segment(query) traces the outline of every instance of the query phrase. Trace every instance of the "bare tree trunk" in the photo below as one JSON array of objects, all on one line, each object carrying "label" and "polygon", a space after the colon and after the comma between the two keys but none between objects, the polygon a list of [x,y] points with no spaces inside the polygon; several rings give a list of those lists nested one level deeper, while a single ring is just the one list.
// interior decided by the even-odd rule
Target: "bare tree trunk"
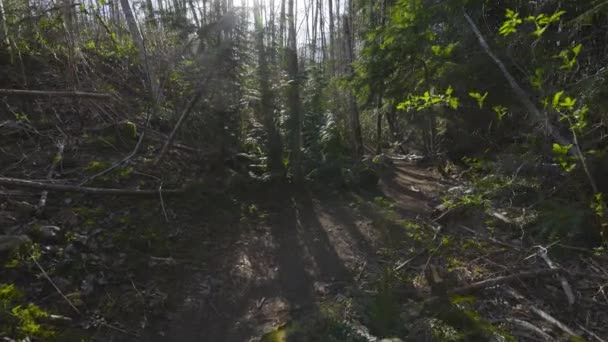
[{"label": "bare tree trunk", "polygon": [[0,0],[0,17],[3,39],[7,47],[9,54],[11,64],[15,63],[14,62],[14,57],[13,53],[14,53],[11,45],[11,41],[9,37],[9,32],[7,23],[6,18],[4,6],[4,0]]},{"label": "bare tree trunk", "polygon": [[280,21],[279,26],[280,24],[279,33],[279,43],[281,48],[285,47],[285,39],[286,21],[285,4],[286,0],[281,0],[281,4]]},{"label": "bare tree trunk", "polygon": [[381,154],[382,152],[382,121],[383,117],[382,108],[382,95],[379,95],[377,100],[376,117],[376,154]]},{"label": "bare tree trunk", "polygon": [[[351,89],[349,89],[348,99],[349,107],[349,120],[355,156],[359,157],[363,155],[364,152],[361,129],[359,118],[359,113],[355,97]],[[346,66],[348,75],[352,77],[354,73],[354,69],[352,65],[354,61],[353,42],[353,34],[351,29],[352,27],[350,23],[351,18],[346,14],[343,18],[343,26],[346,43],[346,51],[347,61]]]},{"label": "bare tree trunk", "polygon": [[[267,134],[267,149],[268,153],[267,164],[268,170],[275,175],[284,174],[283,160],[282,159],[283,148],[280,134],[277,128],[275,120],[275,111],[269,77],[270,73],[264,41],[265,36],[264,25],[261,19],[261,15],[259,5],[256,0],[254,15],[255,15],[256,37],[256,43],[258,51],[258,79],[261,97],[260,110],[260,115]],[[272,19],[270,24],[272,26]]]},{"label": "bare tree trunk", "polygon": [[286,52],[287,73],[289,76],[288,100],[288,105],[290,113],[289,123],[290,133],[290,166],[296,183],[302,182],[301,157],[301,121],[300,94],[300,87],[298,77],[298,67],[297,44],[294,11],[294,0],[289,0],[288,9],[288,42]]},{"label": "bare tree trunk", "polygon": [[318,33],[319,11],[320,10],[318,2],[316,4],[315,0],[312,0],[312,1],[311,5],[314,11],[313,21],[312,26],[313,31],[312,32],[311,57],[312,63],[316,62],[316,56]]},{"label": "bare tree trunk", "polygon": [[323,2],[322,0],[318,0],[318,5],[320,8],[320,29],[321,41],[322,63],[323,69],[325,72],[325,69],[327,61],[327,43],[325,27],[325,15],[324,11]]},{"label": "bare tree trunk", "polygon": [[150,65],[148,59],[147,52],[143,38],[135,18],[132,11],[128,0],[120,0],[123,11],[133,40],[136,46],[147,78],[151,99],[156,107],[159,98],[161,97],[159,83],[154,70]]},{"label": "bare tree trunk", "polygon": [[332,77],[335,73],[335,32],[334,19],[333,2],[332,0],[328,0],[329,16],[329,33],[330,37],[329,46],[330,71]]},{"label": "bare tree trunk", "polygon": [[152,1],[153,0],[146,0],[147,24],[151,26],[149,27],[157,27],[156,19],[154,13],[154,7]]},{"label": "bare tree trunk", "polygon": [[200,23],[196,9],[194,5],[194,4],[193,0],[189,0],[189,5],[195,21],[196,26],[200,28],[201,27],[201,23]]}]

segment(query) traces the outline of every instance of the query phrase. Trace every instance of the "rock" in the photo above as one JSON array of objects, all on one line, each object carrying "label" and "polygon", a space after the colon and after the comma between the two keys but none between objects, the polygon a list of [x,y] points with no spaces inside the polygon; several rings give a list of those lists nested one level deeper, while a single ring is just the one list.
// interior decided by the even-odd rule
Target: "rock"
[{"label": "rock", "polygon": [[23,246],[28,244],[32,242],[28,236],[24,235],[0,235],[0,253],[4,254],[5,253],[10,253],[18,249]]},{"label": "rock", "polygon": [[38,228],[38,232],[40,236],[44,241],[51,242],[57,241],[60,233],[62,229],[56,226],[48,225],[46,226],[42,226]]}]

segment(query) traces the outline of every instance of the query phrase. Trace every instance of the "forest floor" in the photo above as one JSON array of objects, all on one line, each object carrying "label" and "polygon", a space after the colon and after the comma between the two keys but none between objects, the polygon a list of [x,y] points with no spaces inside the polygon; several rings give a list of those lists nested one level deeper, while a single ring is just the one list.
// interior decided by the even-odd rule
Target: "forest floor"
[{"label": "forest floor", "polygon": [[[164,189],[175,188],[187,180],[195,180],[182,195],[138,197],[49,192],[48,203],[39,214],[33,205],[41,196],[38,190],[25,191],[0,188],[0,219],[7,237],[28,235],[34,243],[3,260],[0,276],[5,293],[15,285],[15,295],[2,301],[16,312],[31,302],[62,319],[43,323],[43,328],[54,331],[57,341],[99,341],[257,341],[266,342],[299,341],[371,342],[387,337],[400,337],[407,341],[481,341],[486,340],[555,341],[584,339],[602,342],[608,336],[607,313],[608,256],[602,251],[548,239],[534,233],[534,225],[521,220],[531,210],[518,206],[517,197],[510,192],[500,195],[508,205],[475,201],[475,186],[460,177],[445,179],[434,168],[398,159],[381,168],[379,185],[370,188],[329,186],[310,182],[303,187],[245,179],[243,184],[225,184],[227,177],[204,180],[189,157],[175,153],[165,171],[148,165],[142,156],[137,172],[126,167],[92,184],[100,186],[152,188],[160,178],[166,181]],[[66,180],[75,169],[88,171],[99,163],[82,148],[73,150],[56,173]],[[0,322],[0,337],[19,335],[30,322],[22,316],[9,315],[10,322]],[[3,175],[22,178],[20,155],[14,155]],[[44,151],[29,156],[32,165],[44,165],[50,158]],[[44,179],[46,169],[28,166],[28,179]]]},{"label": "forest floor", "polygon": [[[459,187],[456,181],[442,179],[435,170],[398,160],[381,178],[379,185],[374,191],[342,191],[319,188],[299,189],[282,187],[246,195],[225,211],[201,212],[198,221],[185,222],[182,252],[172,256],[182,263],[167,280],[171,303],[164,317],[149,324],[142,339],[148,341],[372,341],[397,336],[411,341],[486,340],[541,341],[586,338],[602,341],[605,299],[600,282],[607,277],[603,267],[605,258],[553,246],[552,262],[568,274],[568,280],[550,273],[538,241],[518,229],[479,211],[435,212],[442,196]],[[440,286],[451,295],[445,302],[432,302]],[[569,304],[565,286],[574,291],[575,303]],[[467,285],[498,280],[470,290]],[[502,222],[502,230],[491,229]]]},{"label": "forest floor", "polygon": [[[245,219],[256,221],[236,238],[226,222],[215,222],[218,233],[227,240],[208,249],[196,235],[197,229],[189,226],[187,236],[192,245],[183,247],[186,255],[177,258],[185,258],[204,267],[187,267],[174,278],[177,305],[164,324],[154,326],[148,339],[160,341],[241,341],[257,340],[263,335],[293,322],[311,321],[323,315],[324,306],[352,293],[354,288],[362,288],[362,284],[376,281],[370,277],[378,274],[387,260],[382,255],[382,250],[390,246],[390,235],[375,206],[387,203],[399,214],[398,220],[423,220],[429,217],[433,200],[438,195],[443,183],[439,177],[430,171],[407,162],[399,162],[393,171],[383,177],[377,192],[346,194],[318,189],[276,189],[252,200],[247,206],[250,217]],[[312,338],[301,336],[302,341]]]}]

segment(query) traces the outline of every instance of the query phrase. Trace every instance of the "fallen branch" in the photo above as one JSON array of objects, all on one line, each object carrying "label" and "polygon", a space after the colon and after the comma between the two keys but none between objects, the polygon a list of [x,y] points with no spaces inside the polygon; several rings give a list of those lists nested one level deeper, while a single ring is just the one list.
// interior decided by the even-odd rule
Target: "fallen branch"
[{"label": "fallen branch", "polygon": [[111,98],[111,94],[105,93],[93,93],[89,92],[69,91],[53,91],[31,90],[5,89],[0,89],[0,95],[9,96],[28,96],[51,97],[75,97],[95,99],[107,99]]},{"label": "fallen branch", "polygon": [[[65,140],[57,143],[58,152],[54,157],[49,171],[47,175],[47,180],[52,180],[53,176],[58,164],[60,163],[63,158],[63,156],[65,145]],[[38,214],[42,213],[47,201],[48,195],[48,190],[44,190],[41,194],[38,205],[36,209]]]},{"label": "fallen branch", "polygon": [[154,162],[154,165],[158,165],[163,158],[169,148],[172,144],[175,138],[177,133],[188,116],[194,107],[198,102],[202,96],[204,91],[204,87],[205,81],[199,87],[193,96],[187,104],[185,108],[169,136],[167,140],[163,146],[158,156]]},{"label": "fallen branch", "polygon": [[[28,188],[62,192],[70,192],[105,195],[123,195],[146,196],[155,196],[159,194],[159,190],[135,190],[127,189],[105,188],[98,188],[84,187],[73,185],[46,183],[21,179],[4,177],[0,177],[0,184],[5,185]],[[162,194],[179,194],[184,192],[184,189],[173,189],[169,190],[162,190]]]},{"label": "fallen branch", "polygon": [[113,163],[110,167],[98,173],[86,178],[85,180],[80,183],[81,186],[92,180],[96,178],[107,174],[111,172],[117,168],[127,163],[136,155],[139,150],[142,143],[145,137],[147,128],[152,115],[148,112],[145,125],[143,130],[133,150],[126,156],[122,159],[118,161]]},{"label": "fallen branch", "polygon": [[[543,310],[535,306],[536,305],[529,304],[530,309],[536,314],[543,319],[549,323],[557,327],[564,332],[568,334],[576,340],[582,340],[582,338],[569,327],[552,316]],[[517,300],[529,302],[525,297],[512,288],[510,288],[506,291]]]},{"label": "fallen branch", "polygon": [[607,342],[606,340],[598,336],[598,335],[591,331],[586,328],[580,324],[577,324],[579,328],[585,332],[586,333],[593,337],[599,342]]},{"label": "fallen branch", "polygon": [[447,292],[451,295],[460,294],[464,294],[476,291],[482,289],[498,285],[505,284],[517,280],[525,278],[532,278],[549,275],[555,274],[561,271],[559,268],[554,268],[550,269],[545,269],[537,271],[522,272],[520,273],[506,276],[502,276],[481,281],[468,285],[456,288]]},{"label": "fallen branch", "polygon": [[31,254],[31,258],[42,273],[43,275],[55,289],[63,298],[69,305],[77,314],[81,315],[81,313],[79,309],[67,298],[59,288],[53,281],[48,274],[44,269],[39,263],[33,254],[32,256]]},{"label": "fallen branch", "polygon": [[534,124],[544,123],[549,134],[561,145],[568,145],[572,143],[562,136],[558,129],[547,120],[544,117],[525,92],[508,70],[503,62],[493,53],[484,37],[467,12],[463,10],[463,13],[472,30],[477,37],[480,45],[488,56],[493,60],[505,77],[512,89],[526,109],[533,117]]},{"label": "fallen branch", "polygon": [[[576,300],[571,287],[565,277],[560,275],[559,277],[562,288],[564,291],[568,300],[569,305],[573,305],[574,304]],[[539,254],[540,256],[551,269],[558,269],[558,268],[552,261],[549,257],[547,253],[547,249],[543,248]]]},{"label": "fallen branch", "polygon": [[548,341],[549,341],[553,340],[551,336],[546,333],[538,327],[529,322],[522,320],[514,318],[506,318],[504,319],[500,320],[505,322],[519,327],[523,329],[523,330],[527,330],[543,338],[543,340]]}]

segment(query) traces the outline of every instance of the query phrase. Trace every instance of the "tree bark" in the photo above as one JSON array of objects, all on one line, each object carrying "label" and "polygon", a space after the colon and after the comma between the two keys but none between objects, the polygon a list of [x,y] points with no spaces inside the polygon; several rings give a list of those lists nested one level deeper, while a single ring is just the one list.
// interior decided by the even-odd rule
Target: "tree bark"
[{"label": "tree bark", "polygon": [[0,95],[9,96],[24,96],[47,97],[74,97],[94,99],[110,99],[112,94],[102,93],[96,93],[73,91],[53,91],[31,90],[5,89],[0,89]]},{"label": "tree bark", "polygon": [[139,56],[144,69],[148,83],[151,99],[154,103],[153,106],[156,107],[159,98],[161,97],[159,83],[158,79],[154,70],[150,65],[147,54],[147,50],[141,32],[134,16],[128,0],[120,0],[123,11],[133,40],[138,50]]},{"label": "tree bark", "polygon": [[335,28],[334,17],[333,4],[333,0],[328,0],[329,16],[329,37],[330,35],[329,44],[329,56],[330,72],[332,76],[335,74]]},{"label": "tree bark", "polygon": [[286,52],[287,73],[289,77],[288,98],[287,100],[290,113],[289,123],[290,133],[290,165],[295,182],[299,183],[303,180],[301,166],[301,119],[300,88],[298,76],[298,67],[297,42],[295,25],[294,0],[289,0],[288,7],[288,42]]},{"label": "tree bark", "polygon": [[[255,17],[256,35],[256,43],[258,51],[258,79],[261,97],[260,104],[260,115],[267,134],[266,148],[268,152],[267,167],[271,174],[283,174],[284,170],[282,156],[283,148],[280,134],[276,126],[274,102],[269,80],[270,74],[265,44],[264,43],[265,34],[264,25],[261,19],[261,11],[257,2],[254,13]],[[270,25],[273,24],[271,19]]]},{"label": "tree bark", "polygon": [[[80,193],[106,195],[128,195],[143,196],[158,195],[160,190],[146,190],[103,188],[95,188],[61,184],[45,183],[28,180],[4,177],[0,177],[0,184],[8,186],[22,187],[27,188],[51,191]],[[174,194],[183,193],[183,190],[175,189],[171,190],[162,190],[162,194]]]},{"label": "tree bark", "polygon": [[[355,157],[361,157],[364,153],[361,129],[359,117],[359,112],[355,96],[352,89],[348,90],[349,114],[350,127],[354,149]],[[346,51],[347,61],[346,65],[347,73],[350,78],[354,77],[354,69],[352,65],[354,61],[353,40],[354,40],[353,33],[351,29],[352,27],[350,23],[351,19],[350,15],[345,15],[343,19],[343,25],[346,44]]]},{"label": "tree bark", "polygon": [[382,121],[383,117],[382,108],[382,95],[379,95],[378,98],[376,112],[377,110],[376,117],[376,154],[378,155],[382,153]]}]

